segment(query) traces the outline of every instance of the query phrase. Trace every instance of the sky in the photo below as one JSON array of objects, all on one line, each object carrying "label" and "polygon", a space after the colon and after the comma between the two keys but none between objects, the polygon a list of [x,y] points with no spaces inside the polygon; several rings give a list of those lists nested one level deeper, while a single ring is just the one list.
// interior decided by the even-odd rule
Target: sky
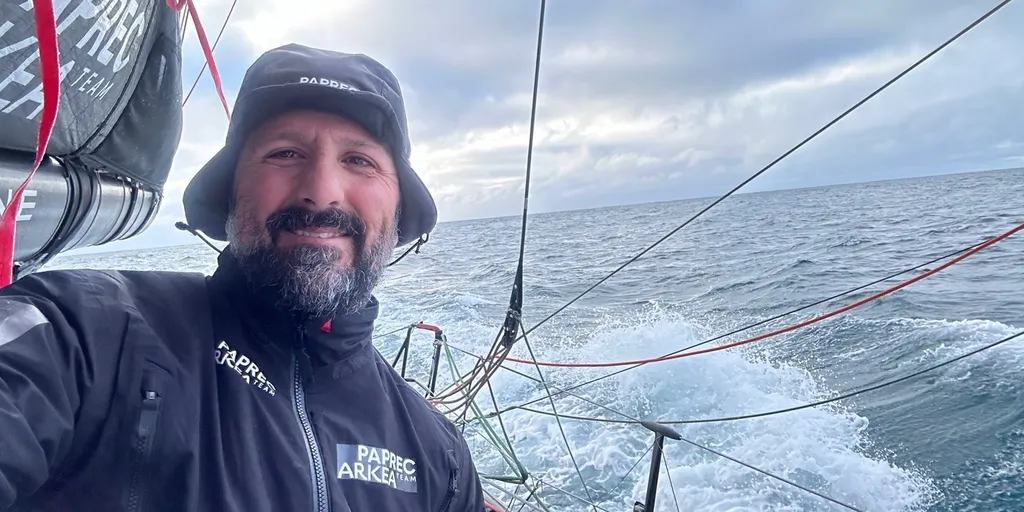
[{"label": "sky", "polygon": [[[712,2],[581,0],[551,0],[546,11],[530,201],[531,213],[712,196],[724,193],[832,119],[996,5],[996,0],[862,0],[858,2],[719,0]],[[440,222],[521,214],[540,1],[452,0],[441,2],[382,0],[242,0],[236,6],[215,55],[230,103],[248,65],[265,50],[291,42],[372,56],[396,73],[406,98],[413,148],[411,161],[437,200]],[[742,190],[751,192],[1024,166],[1024,17],[1024,4],[1012,3]],[[228,122],[207,73],[184,108],[184,129],[159,216],[144,235],[96,248],[105,251],[197,242],[172,226],[184,217],[180,196],[191,177],[223,142]],[[231,0],[195,0],[196,8],[212,41],[230,8]],[[191,23],[183,45],[182,80],[187,91],[204,61]]]}]

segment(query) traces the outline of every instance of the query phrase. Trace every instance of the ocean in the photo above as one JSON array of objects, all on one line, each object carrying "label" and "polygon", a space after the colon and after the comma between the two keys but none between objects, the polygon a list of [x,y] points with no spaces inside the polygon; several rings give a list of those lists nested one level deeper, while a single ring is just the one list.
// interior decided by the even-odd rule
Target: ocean
[{"label": "ocean", "polygon": [[[1024,222],[1024,170],[986,172],[732,196],[528,335],[537,359],[562,362],[599,362],[655,357],[790,310],[983,241]],[[674,426],[684,438],[864,510],[986,511],[1024,510],[1024,338],[1020,338],[919,377],[824,406],[752,419]],[[581,395],[635,417],[658,420],[732,416],[782,409],[829,398],[847,390],[889,381],[1024,330],[1024,233],[1020,233],[914,285],[823,322],[741,347],[642,366],[575,391]],[[488,350],[504,319],[518,255],[519,217],[441,223],[423,248],[393,267],[377,294],[383,304],[376,345],[386,357],[397,350],[405,333],[384,335],[418,320],[442,327],[451,345],[481,355]],[[713,200],[709,198],[534,215],[528,220],[523,322],[529,328]],[[639,426],[563,419],[561,423],[587,486],[581,484],[553,417],[516,409],[501,415],[517,455],[532,476],[544,482],[540,492],[552,511],[594,510],[554,488],[593,499],[602,510],[626,511],[645,494],[649,455],[627,474],[650,446],[653,434]],[[657,510],[773,510],[844,510],[813,495],[684,442],[667,440]],[[114,268],[213,272],[216,254],[200,244],[129,252],[59,256],[45,268]],[[921,270],[716,342],[735,341],[821,315],[918,274]],[[495,399],[502,408],[543,396],[543,386],[506,370],[492,377]],[[508,474],[510,469],[473,427],[466,432],[481,473]],[[617,368],[542,368],[549,386],[564,388],[607,373]],[[413,376],[425,382],[432,336],[417,332],[410,357]],[[564,396],[555,401],[559,413],[606,418],[619,417],[583,400]],[[530,358],[523,341],[518,342],[510,357]],[[508,363],[513,369],[536,376],[534,366]],[[477,400],[484,411],[494,409],[486,392]],[[460,353],[458,361],[464,371],[473,361]],[[547,400],[530,407],[551,411]],[[443,365],[441,385],[452,381]]]}]

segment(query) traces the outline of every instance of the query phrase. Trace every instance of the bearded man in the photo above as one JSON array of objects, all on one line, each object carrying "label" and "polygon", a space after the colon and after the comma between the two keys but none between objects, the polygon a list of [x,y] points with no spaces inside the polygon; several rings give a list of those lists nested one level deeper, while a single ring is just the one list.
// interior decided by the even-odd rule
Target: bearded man
[{"label": "bearded man", "polygon": [[374,349],[370,338],[379,305],[373,294],[394,248],[412,242],[435,227],[436,209],[430,194],[409,164],[410,143],[404,105],[397,78],[372,58],[290,44],[264,53],[247,71],[239,91],[224,147],[195,175],[183,198],[190,227],[227,243],[212,277],[184,273],[76,270],[43,272],[24,277],[0,292],[0,510],[252,511],[483,511],[485,506],[478,476],[461,433],[400,377]]}]

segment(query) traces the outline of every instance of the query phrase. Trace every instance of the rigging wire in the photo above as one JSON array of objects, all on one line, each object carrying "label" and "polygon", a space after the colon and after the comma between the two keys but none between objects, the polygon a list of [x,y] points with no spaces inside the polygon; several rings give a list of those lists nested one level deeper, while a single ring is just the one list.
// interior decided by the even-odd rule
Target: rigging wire
[{"label": "rigging wire", "polygon": [[546,8],[546,0],[541,0],[540,13],[539,19],[531,107],[530,125],[529,132],[526,169],[524,183],[524,191],[523,212],[521,224],[521,232],[518,263],[514,293],[518,293],[518,304],[522,304],[523,278],[523,271],[525,252],[526,231],[528,216],[529,193],[531,177],[538,96],[543,36],[544,20]]},{"label": "rigging wire", "polygon": [[[552,395],[539,365],[535,365],[538,376],[548,396],[552,412],[555,418],[560,433],[564,442],[571,461],[580,480],[588,499],[593,502],[592,496],[573,453],[569,442],[563,427]],[[532,349],[527,337],[524,335],[523,340],[532,359],[535,359]]]},{"label": "rigging wire", "polygon": [[[551,395],[553,397],[564,393],[595,406],[629,419],[635,419],[635,418],[608,406],[595,401],[567,390],[563,390],[553,387],[556,392]],[[500,418],[501,415],[512,410],[524,408],[521,406],[514,406],[501,410],[495,407],[495,412],[487,415],[480,419],[486,419],[492,417],[496,417]],[[519,371],[507,366],[502,365],[501,369],[508,371],[537,383],[541,383],[538,379],[527,374]],[[450,348],[476,358],[481,357],[456,346],[448,344]],[[543,400],[547,398],[546,394],[538,400]]]},{"label": "rigging wire", "polygon": [[[536,494],[536,490],[531,488],[530,492],[525,500],[527,503]],[[524,506],[525,506],[525,502],[524,504],[520,505],[518,512],[521,512]],[[510,502],[509,508],[511,507],[511,503]],[[518,490],[518,485],[517,488]]]},{"label": "rigging wire", "polygon": [[[591,506],[603,512],[613,512],[595,503],[574,494],[554,485],[550,484],[541,479],[535,479],[542,485],[547,484],[550,489],[581,502]],[[490,482],[496,488],[509,495],[512,494],[508,491]],[[539,489],[533,491],[539,495]],[[523,501],[523,498],[514,498],[518,500]],[[544,505],[538,501],[543,508]],[[550,511],[545,509],[545,512],[550,512]]]},{"label": "rigging wire", "polygon": [[683,438],[681,440],[686,443],[707,451],[728,460],[770,477],[774,478],[831,502],[851,510],[860,512],[860,509],[846,503],[839,501],[824,494],[810,489],[790,480],[784,478],[751,465],[708,447],[703,446]]},{"label": "rigging wire", "polygon": [[519,256],[507,313],[499,334],[502,346],[508,349],[519,339],[516,335],[521,324],[519,317],[522,313],[524,281],[523,277],[524,269],[526,232],[528,217],[529,193],[532,171],[532,165],[540,73],[540,68],[542,57],[543,32],[546,9],[546,0],[541,0],[538,24],[535,62],[533,84],[524,188],[523,209],[519,248]]},{"label": "rigging wire", "polygon": [[195,31],[204,55],[205,60],[209,66],[211,77],[213,80],[216,91],[224,109],[226,116],[230,119],[231,115],[227,100],[224,94],[220,75],[206,33],[194,4],[194,0],[166,0],[167,5],[174,10],[179,11],[186,8],[186,14],[190,16],[195,26]]},{"label": "rigging wire", "polygon": [[654,448],[655,444],[651,443],[647,448],[638,458],[628,471],[616,482],[616,484],[609,489],[609,492],[612,493],[616,492],[616,490],[626,479],[639,465],[644,459],[647,455]]},{"label": "rigging wire", "polygon": [[179,28],[180,32],[179,43],[183,42],[185,37],[186,32],[188,27],[189,19],[190,19],[187,13],[187,8],[186,6],[182,12],[182,21]]},{"label": "rigging wire", "polygon": [[[460,408],[464,400],[465,407],[455,421],[460,421],[466,416],[475,397],[500,366],[517,340],[516,336],[522,324],[521,319],[523,300],[523,281],[526,229],[528,217],[529,189],[531,180],[533,151],[539,88],[540,68],[542,57],[543,33],[546,10],[546,0],[541,0],[539,13],[534,73],[528,146],[524,190],[524,197],[519,256],[517,267],[506,317],[489,352],[489,359],[496,361],[490,368],[486,367],[487,361],[481,359],[471,375],[475,377],[479,369],[483,369],[483,379],[477,384],[472,384],[468,393],[463,393],[458,406],[450,409],[448,413]],[[443,400],[460,391],[465,386],[459,386],[453,391],[448,392],[448,396],[443,395],[438,399]]]},{"label": "rigging wire", "polygon": [[666,475],[669,483],[669,487],[672,493],[673,498],[675,506],[677,512],[680,512],[680,509],[673,482],[672,483],[671,473],[665,452],[664,447],[659,445],[659,451],[661,452],[662,460]]},{"label": "rigging wire", "polygon": [[652,358],[636,360],[598,363],[574,363],[538,362],[506,357],[504,361],[526,364],[534,364],[551,367],[582,368],[610,367],[636,365],[665,361],[715,352],[744,345],[773,337],[811,325],[852,310],[909,286],[940,272],[993,245],[1011,236],[1024,229],[1024,222],[981,244],[941,265],[919,275],[860,300],[829,312],[792,325],[746,339],[692,352],[679,353]]},{"label": "rigging wire", "polygon": [[629,265],[688,225],[727,198],[767,171],[867,102],[939,52],[1011,2],[1013,0],[1003,0],[969,25],[924,56],[884,84],[781,155],[766,165],[719,198],[692,216],[683,223],[634,256],[604,277],[524,332],[515,341],[530,333],[553,318]]},{"label": "rigging wire", "polygon": [[484,483],[489,483],[496,490],[507,495],[511,501],[520,501],[522,504],[520,508],[521,511],[523,507],[528,506],[533,510],[544,512],[550,512],[540,508],[536,505],[527,501],[530,498],[524,499],[515,495],[506,489],[489,481],[485,480],[484,479]]},{"label": "rigging wire", "polygon": [[[233,0],[228,12],[221,26],[213,44],[210,50],[210,56],[215,51],[228,24],[235,8],[237,4],[238,0]],[[182,108],[186,105],[197,85],[207,68],[211,59],[204,60],[203,66],[194,81],[188,92],[182,102]],[[187,24],[188,17],[185,17],[185,23]],[[184,31],[182,34],[182,40],[184,37]]]},{"label": "rigging wire", "polygon": [[416,322],[412,324],[408,324],[404,326],[394,330],[385,333],[379,334],[372,336],[375,338],[379,338],[388,336],[404,331],[417,325]]},{"label": "rigging wire", "polygon": [[[747,419],[779,414],[827,404],[911,379],[1002,344],[1023,335],[1024,330],[1009,337],[903,377],[826,400],[795,407],[762,413],[724,418],[714,418],[694,420],[680,420],[658,421],[663,424],[701,423]],[[565,418],[606,423],[629,424],[641,424],[640,420],[627,414],[583,397],[578,398],[628,418],[626,421],[564,414],[559,413],[554,409],[552,393],[545,383],[546,397],[552,401],[552,412],[522,407],[517,408],[526,411],[555,417],[561,429],[560,418]],[[684,442],[793,486],[851,510],[860,510],[852,506],[774,474],[687,439],[683,438]],[[503,368],[536,381],[538,380],[504,366]],[[639,461],[628,471],[626,476],[634,470]],[[669,471],[669,482],[674,491]],[[508,413],[507,409],[496,414]],[[621,479],[615,486],[621,485]],[[485,419],[495,414],[480,418]],[[461,351],[458,347],[451,347]],[[646,451],[641,459],[646,455]]]},{"label": "rigging wire", "polygon": [[[853,390],[831,398],[792,407],[756,413],[726,417],[670,420],[658,421],[658,423],[669,425],[676,424],[686,424],[724,422],[758,418],[781,414],[825,405],[907,381],[1006,343],[1024,335],[1024,330],[987,345],[904,376],[875,385]],[[630,421],[602,418],[559,414],[563,418],[607,423],[626,424],[639,424],[639,421],[628,420]],[[546,411],[523,407],[514,408],[543,415],[552,415]]]}]

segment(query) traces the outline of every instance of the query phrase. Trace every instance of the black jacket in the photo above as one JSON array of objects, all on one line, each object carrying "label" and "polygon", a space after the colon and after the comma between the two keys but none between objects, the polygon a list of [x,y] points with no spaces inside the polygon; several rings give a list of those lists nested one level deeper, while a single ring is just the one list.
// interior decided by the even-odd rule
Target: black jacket
[{"label": "black jacket", "polygon": [[247,291],[233,259],[226,250],[213,277],[181,273],[78,270],[45,272],[28,276],[0,291],[0,510],[373,512],[378,511],[483,511],[482,490],[465,442],[455,427],[401,378],[374,349],[369,338],[377,312],[376,299],[360,313],[332,318],[327,330],[320,320],[301,326],[269,307],[269,302]]}]

